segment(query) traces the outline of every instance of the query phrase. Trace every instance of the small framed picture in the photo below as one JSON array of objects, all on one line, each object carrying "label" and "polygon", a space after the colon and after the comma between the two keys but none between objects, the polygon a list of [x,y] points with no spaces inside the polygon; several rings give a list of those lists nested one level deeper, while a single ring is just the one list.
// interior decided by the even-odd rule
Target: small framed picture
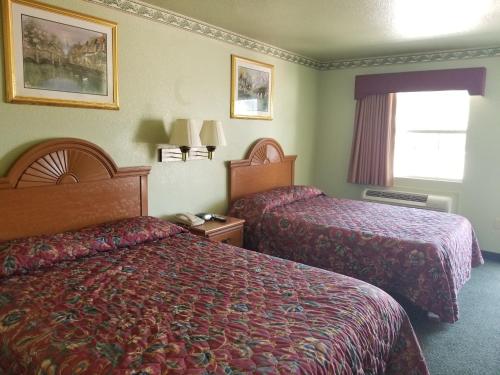
[{"label": "small framed picture", "polygon": [[231,118],[248,119],[255,119],[272,120],[274,68],[273,65],[267,64],[233,55],[232,54],[231,99]]},{"label": "small framed picture", "polygon": [[117,24],[112,22],[30,0],[3,0],[3,15],[7,102],[97,108],[108,109],[118,109],[117,34]]}]

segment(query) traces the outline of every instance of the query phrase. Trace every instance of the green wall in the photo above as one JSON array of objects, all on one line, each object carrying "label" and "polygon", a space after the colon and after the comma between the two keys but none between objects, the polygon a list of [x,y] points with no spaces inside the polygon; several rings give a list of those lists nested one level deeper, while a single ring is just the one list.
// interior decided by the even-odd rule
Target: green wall
[{"label": "green wall", "polygon": [[[288,153],[298,154],[296,179],[298,183],[307,184],[312,182],[312,155],[317,109],[319,72],[296,64],[287,62],[189,32],[97,5],[75,0],[44,0],[45,2],[117,22],[119,26],[119,62],[120,110],[116,111],[9,104],[5,102],[5,90],[2,86],[3,99],[0,103],[0,175],[4,175],[13,161],[29,147],[43,140],[56,137],[78,137],[94,142],[110,153],[119,166],[152,165],[149,183],[149,214],[161,216],[183,211],[207,211],[225,212],[227,193],[227,172],[224,161],[243,158],[249,145],[260,137],[275,137]],[[230,89],[230,54],[236,54],[275,65],[274,121],[235,120],[229,119]],[[228,145],[216,151],[213,161],[193,161],[185,163],[157,163],[157,144],[168,143],[163,124],[184,117],[222,120]],[[4,87],[3,58],[0,63],[0,83]]]},{"label": "green wall", "polygon": [[[450,194],[457,198],[457,211],[471,220],[476,228],[483,248],[500,252],[500,230],[494,227],[500,225],[500,154],[498,144],[500,133],[498,110],[500,103],[500,58],[387,66],[388,67],[338,70],[321,72],[108,8],[76,0],[44,0],[49,3],[116,21],[119,25],[119,52],[120,110],[116,111],[9,104],[0,101],[0,175],[4,175],[13,161],[26,149],[43,140],[56,137],[79,137],[96,143],[109,152],[119,166],[151,165],[149,206],[151,215],[165,216],[182,211],[209,211],[224,212],[227,205],[227,172],[224,161],[242,158],[251,143],[260,137],[274,137],[281,143],[287,153],[300,155],[297,161],[296,182],[300,184],[314,183],[334,196],[357,198],[364,187],[346,183],[352,135],[355,102],[353,98],[354,78],[357,74],[478,66],[486,66],[488,70],[486,96],[472,98],[468,136],[465,177],[462,184],[416,180],[398,180],[395,187],[406,190]],[[235,120],[229,119],[230,71],[230,57],[231,53],[275,64],[274,121]],[[176,118],[222,119],[229,145],[215,152],[215,160],[159,164],[156,159],[157,146],[168,141],[163,122],[169,125]],[[0,59],[0,81],[4,82],[3,59]],[[5,98],[5,90],[2,83],[2,94]]]},{"label": "green wall", "polygon": [[474,60],[397,65],[375,68],[361,68],[321,72],[320,89],[320,111],[316,147],[317,162],[315,166],[315,184],[329,193],[340,197],[359,198],[364,186],[347,183],[347,175],[353,131],[355,105],[354,94],[354,80],[356,75],[365,74],[433,69],[485,66],[487,70],[487,81],[485,97],[471,96],[470,120],[467,137],[465,175],[462,183],[455,183],[419,180],[400,179],[396,180],[396,187],[402,190],[452,195],[457,199],[457,212],[469,218],[475,227],[479,237],[481,247],[487,250],[500,252],[500,187],[500,118],[499,114],[500,102],[500,58],[487,58]]}]

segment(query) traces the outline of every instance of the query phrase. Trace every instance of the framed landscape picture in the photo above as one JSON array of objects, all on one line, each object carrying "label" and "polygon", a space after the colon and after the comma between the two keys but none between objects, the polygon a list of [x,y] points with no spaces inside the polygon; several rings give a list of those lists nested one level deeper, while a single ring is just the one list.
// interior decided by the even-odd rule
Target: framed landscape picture
[{"label": "framed landscape picture", "polygon": [[232,55],[231,96],[231,118],[250,119],[257,119],[272,120],[272,115],[273,93],[274,66],[256,61]]},{"label": "framed landscape picture", "polygon": [[7,101],[16,103],[39,104],[110,109],[118,109],[117,46],[117,25],[112,22],[29,0],[3,0],[3,14]]}]

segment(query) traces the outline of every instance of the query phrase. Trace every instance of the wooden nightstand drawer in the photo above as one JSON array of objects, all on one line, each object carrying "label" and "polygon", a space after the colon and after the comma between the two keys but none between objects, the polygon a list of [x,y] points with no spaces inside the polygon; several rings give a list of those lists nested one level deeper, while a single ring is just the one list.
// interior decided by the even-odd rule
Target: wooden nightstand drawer
[{"label": "wooden nightstand drawer", "polygon": [[242,247],[243,243],[243,229],[241,226],[240,228],[236,228],[225,232],[211,235],[207,235],[210,240],[218,241],[240,247]]},{"label": "wooden nightstand drawer", "polygon": [[187,228],[191,233],[205,237],[211,240],[226,243],[234,246],[243,247],[243,230],[244,220],[230,217],[226,217],[226,222],[212,221],[208,221],[201,225],[193,227]]}]

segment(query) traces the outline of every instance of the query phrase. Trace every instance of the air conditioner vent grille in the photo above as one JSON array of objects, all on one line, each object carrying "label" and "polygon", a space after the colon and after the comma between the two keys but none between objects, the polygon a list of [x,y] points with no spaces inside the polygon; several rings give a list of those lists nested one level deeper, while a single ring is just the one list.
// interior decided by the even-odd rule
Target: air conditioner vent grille
[{"label": "air conditioner vent grille", "polygon": [[428,199],[428,195],[421,194],[407,193],[390,191],[372,190],[366,190],[366,196],[369,197],[383,198],[394,199],[404,201],[417,202],[422,203],[426,203]]},{"label": "air conditioner vent grille", "polygon": [[453,206],[453,198],[449,196],[434,195],[428,194],[387,190],[366,189],[362,192],[361,199],[369,201],[395,205],[445,212],[452,212]]}]

